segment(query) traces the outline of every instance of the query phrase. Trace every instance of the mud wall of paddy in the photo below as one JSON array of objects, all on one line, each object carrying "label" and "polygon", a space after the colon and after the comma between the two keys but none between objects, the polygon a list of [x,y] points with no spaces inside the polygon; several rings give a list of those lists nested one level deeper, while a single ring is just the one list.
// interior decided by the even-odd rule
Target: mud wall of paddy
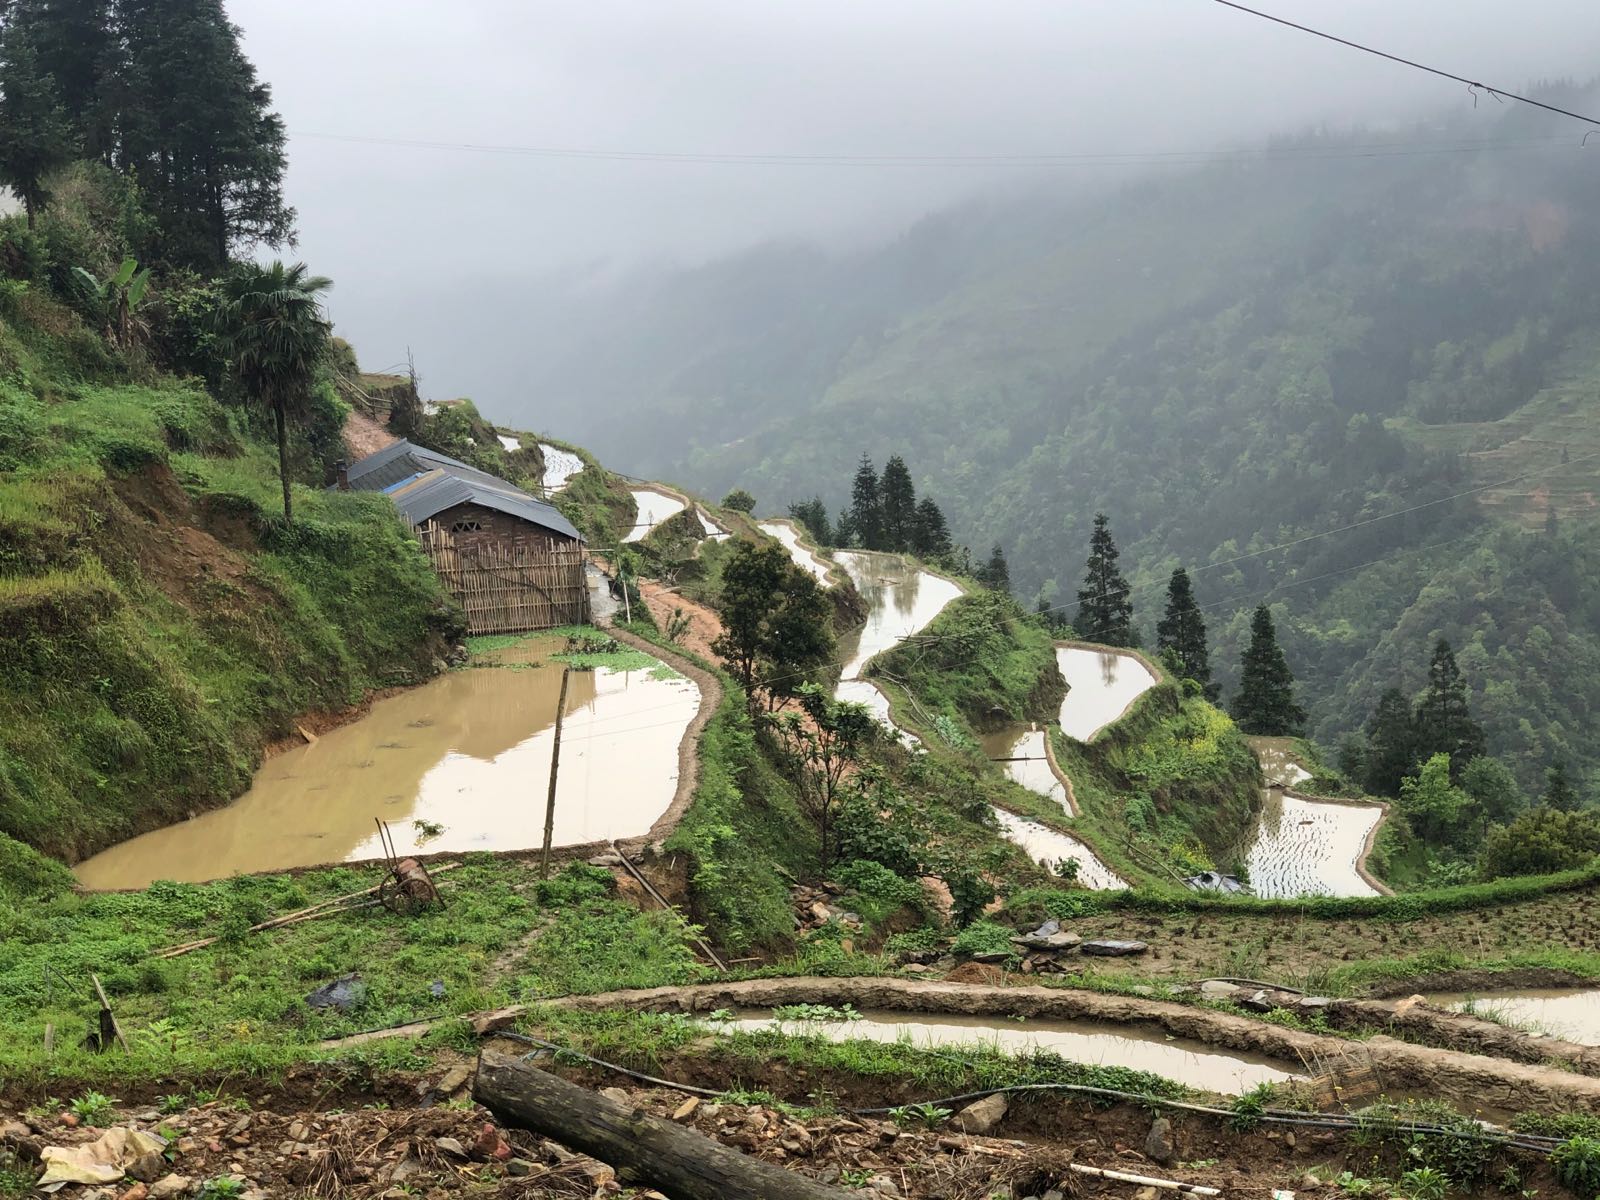
[{"label": "mud wall of paddy", "polygon": [[720,1009],[771,1008],[795,1004],[853,1005],[856,1009],[989,1015],[999,1024],[1014,1016],[1099,1022],[1114,1026],[1138,1026],[1213,1046],[1269,1057],[1297,1070],[1304,1064],[1357,1058],[1373,1067],[1386,1091],[1434,1096],[1473,1110],[1572,1112],[1600,1114],[1600,1079],[1554,1068],[1406,1042],[1380,1034],[1358,1042],[1297,1030],[1247,1017],[1165,1001],[1060,988],[970,985],[889,979],[804,977],[754,980],[605,993],[554,1002],[584,1011],[616,1010],[706,1013]]}]

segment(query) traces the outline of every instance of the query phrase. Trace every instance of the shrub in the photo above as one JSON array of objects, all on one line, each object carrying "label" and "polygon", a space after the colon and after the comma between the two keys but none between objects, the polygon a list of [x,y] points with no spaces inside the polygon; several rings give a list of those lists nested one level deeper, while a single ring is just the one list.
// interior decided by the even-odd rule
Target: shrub
[{"label": "shrub", "polygon": [[1557,1179],[1574,1194],[1582,1196],[1594,1196],[1600,1193],[1600,1138],[1580,1135],[1568,1139],[1552,1153],[1551,1160]]},{"label": "shrub", "polygon": [[1003,953],[1012,958],[1018,957],[1016,949],[1010,940],[1014,933],[1011,929],[993,922],[980,920],[968,925],[953,941],[952,950],[956,955],[969,958],[984,954]]}]

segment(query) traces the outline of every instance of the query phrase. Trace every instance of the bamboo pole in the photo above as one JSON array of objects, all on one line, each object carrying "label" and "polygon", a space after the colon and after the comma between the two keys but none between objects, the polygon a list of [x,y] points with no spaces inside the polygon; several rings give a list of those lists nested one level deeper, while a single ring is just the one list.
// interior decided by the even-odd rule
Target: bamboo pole
[{"label": "bamboo pole", "polygon": [[571,667],[563,667],[559,698],[555,718],[551,765],[549,779],[540,872],[541,879],[548,879],[553,833],[562,728]]}]

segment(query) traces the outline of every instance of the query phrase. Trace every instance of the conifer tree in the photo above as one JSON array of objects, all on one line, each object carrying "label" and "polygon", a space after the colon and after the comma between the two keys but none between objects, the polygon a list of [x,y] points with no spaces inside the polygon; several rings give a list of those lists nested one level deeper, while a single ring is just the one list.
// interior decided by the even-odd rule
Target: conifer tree
[{"label": "conifer tree", "polygon": [[870,550],[884,549],[882,510],[877,474],[869,457],[863,452],[853,483],[850,511],[850,523],[856,539],[863,548]]},{"label": "conifer tree", "polygon": [[46,178],[70,162],[75,149],[72,124],[61,103],[55,79],[43,69],[30,23],[14,22],[7,25],[0,37],[0,182],[12,189],[23,202],[29,227],[33,227],[38,210],[49,200]]},{"label": "conifer tree", "polygon": [[1095,518],[1084,584],[1078,593],[1077,633],[1084,639],[1114,646],[1132,645],[1132,609],[1128,585],[1117,567],[1119,554],[1109,529],[1109,518],[1101,512]]},{"label": "conifer tree", "polygon": [[1449,641],[1441,638],[1435,646],[1430,664],[1428,686],[1417,705],[1415,715],[1417,758],[1425,760],[1439,753],[1450,754],[1453,778],[1457,779],[1468,762],[1484,754],[1486,741],[1483,730],[1471,716],[1466,682],[1462,677]]},{"label": "conifer tree", "polygon": [[115,121],[110,106],[106,78],[117,62],[117,40],[111,0],[16,0],[7,19],[10,25],[27,29],[37,53],[41,70],[55,80],[59,102],[73,128],[73,138],[82,154],[93,159],[105,158],[111,146]]},{"label": "conifer tree", "polygon": [[116,15],[121,54],[107,86],[116,99],[116,141],[109,154],[114,165],[136,176],[160,225],[163,257],[172,262],[209,270],[225,265],[231,252],[293,241],[294,211],[283,202],[282,183],[286,166],[284,122],[271,108],[271,94],[241,50],[238,28],[228,21],[221,0],[117,0]]},{"label": "conifer tree", "polygon": [[1400,688],[1392,687],[1384,692],[1367,723],[1363,784],[1368,791],[1378,795],[1397,797],[1402,780],[1413,771],[1420,759],[1412,708]]},{"label": "conifer tree", "polygon": [[986,563],[976,571],[975,576],[985,587],[998,592],[1009,593],[1010,587],[1009,568],[1001,546],[997,543],[992,549],[990,557]]},{"label": "conifer tree", "polygon": [[1569,776],[1567,765],[1564,760],[1558,759],[1546,772],[1546,787],[1540,798],[1540,803],[1548,808],[1565,812],[1574,812],[1581,806],[1581,799]]},{"label": "conifer tree", "polygon": [[890,457],[883,470],[878,487],[884,545],[885,549],[903,552],[913,550],[916,518],[916,502],[914,482],[903,459],[898,454]]},{"label": "conifer tree", "polygon": [[943,512],[932,498],[925,497],[917,504],[915,527],[912,549],[920,557],[933,562],[942,562],[950,558],[953,552],[953,546]]},{"label": "conifer tree", "polygon": [[1208,699],[1215,700],[1219,689],[1211,677],[1206,626],[1193,594],[1190,578],[1186,570],[1180,566],[1174,570],[1170,579],[1165,614],[1157,626],[1157,649],[1159,653],[1170,652],[1180,674],[1201,685]]},{"label": "conifer tree", "polygon": [[1241,728],[1247,733],[1271,736],[1295,736],[1303,730],[1306,712],[1294,701],[1292,676],[1281,648],[1277,642],[1272,615],[1267,605],[1261,604],[1255,611],[1252,623],[1251,639],[1241,661],[1240,690],[1234,701],[1233,713]]},{"label": "conifer tree", "polygon": [[789,516],[804,527],[819,546],[833,545],[833,530],[829,523],[826,506],[819,496],[813,496],[810,500],[789,505],[788,510]]}]

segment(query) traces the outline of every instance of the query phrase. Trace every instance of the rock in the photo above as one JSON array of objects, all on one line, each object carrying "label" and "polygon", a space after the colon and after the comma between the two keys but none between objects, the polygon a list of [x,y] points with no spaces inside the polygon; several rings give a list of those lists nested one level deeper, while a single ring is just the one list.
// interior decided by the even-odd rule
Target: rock
[{"label": "rock", "polygon": [[622,859],[620,855],[608,852],[595,855],[587,860],[587,865],[604,868],[622,866]]},{"label": "rock", "polygon": [[338,978],[309,993],[304,999],[307,1006],[314,1009],[334,1008],[342,1012],[348,1012],[360,1007],[366,1000],[368,988],[357,971]]},{"label": "rock", "polygon": [[819,901],[812,904],[809,910],[811,917],[820,924],[827,924],[832,917],[832,913],[828,906]]},{"label": "rock", "polygon": [[972,961],[984,964],[998,964],[1009,960],[1012,956],[1009,951],[986,951],[972,955]]},{"label": "rock", "polygon": [[1305,1190],[1319,1190],[1325,1186],[1322,1180],[1309,1172],[1303,1175],[1299,1181],[1298,1186]]},{"label": "rock", "polygon": [[1009,1106],[1007,1098],[1004,1094],[995,1094],[978,1100],[960,1110],[953,1121],[956,1126],[969,1134],[988,1134],[1006,1114]]},{"label": "rock", "polygon": [[526,1176],[531,1174],[534,1168],[532,1163],[525,1159],[514,1157],[506,1161],[505,1165],[508,1176]]},{"label": "rock", "polygon": [[1080,950],[1083,954],[1104,957],[1120,957],[1144,954],[1149,948],[1146,942],[1131,940],[1097,939],[1081,943]]},{"label": "rock", "polygon": [[453,1095],[467,1082],[471,1075],[471,1069],[464,1065],[457,1065],[449,1070],[440,1080],[435,1089],[440,1095],[447,1096]]},{"label": "rock", "polygon": [[691,1121],[700,1105],[700,1100],[696,1097],[690,1096],[681,1103],[674,1111],[671,1119],[676,1122],[684,1122]]},{"label": "rock", "polygon": [[934,967],[921,963],[914,962],[908,964],[902,968],[902,972],[916,975],[924,975],[934,973]]},{"label": "rock", "polygon": [[193,1188],[192,1178],[176,1173],[170,1173],[150,1185],[148,1192],[148,1200],[168,1200],[188,1194]]},{"label": "rock", "polygon": [[1295,1006],[1304,1011],[1315,1013],[1330,1009],[1333,1003],[1332,998],[1321,996],[1301,996]]},{"label": "rock", "polygon": [[150,1188],[146,1182],[138,1182],[120,1194],[117,1200],[148,1200]]},{"label": "rock", "polygon": [[422,1172],[424,1167],[420,1160],[408,1155],[395,1164],[390,1170],[389,1177],[391,1182],[400,1183],[405,1181]]},{"label": "rock", "polygon": [[1152,1123],[1144,1143],[1144,1152],[1147,1157],[1162,1165],[1169,1165],[1174,1161],[1175,1151],[1173,1143],[1171,1121],[1164,1117],[1157,1117]]},{"label": "rock", "polygon": [[601,1090],[600,1094],[615,1103],[631,1107],[632,1100],[629,1094],[623,1089],[616,1087],[608,1087]]},{"label": "rock", "polygon": [[132,1179],[146,1183],[153,1183],[167,1173],[167,1161],[161,1151],[151,1151],[140,1156],[127,1166],[126,1173]]},{"label": "rock", "polygon": [[0,1122],[0,1142],[9,1143],[29,1139],[32,1134],[31,1127],[21,1122],[8,1119]]},{"label": "rock", "polygon": [[1239,997],[1235,1000],[1240,1006],[1252,1011],[1264,1013],[1273,1011],[1277,1006],[1269,992],[1264,989],[1260,989]]},{"label": "rock", "polygon": [[1216,1000],[1232,1000],[1242,989],[1236,985],[1226,981],[1213,979],[1203,980],[1199,985],[1199,994],[1203,999]]},{"label": "rock", "polygon": [[502,1138],[494,1124],[485,1122],[470,1151],[471,1156],[476,1159],[485,1161],[493,1159],[503,1161],[509,1159],[513,1153],[512,1147]]},{"label": "rock", "polygon": [[1284,1144],[1291,1149],[1295,1149],[1297,1144],[1297,1139],[1295,1133],[1291,1131],[1284,1134]]},{"label": "rock", "polygon": [[458,1139],[451,1137],[439,1137],[435,1139],[435,1147],[443,1153],[459,1158],[465,1159],[467,1155],[466,1149]]},{"label": "rock", "polygon": [[297,1143],[307,1141],[310,1132],[307,1125],[301,1119],[292,1122],[288,1128],[287,1133],[290,1140]]},{"label": "rock", "polygon": [[1150,1186],[1146,1186],[1141,1188],[1134,1193],[1133,1200],[1161,1200],[1162,1196],[1162,1192],[1157,1188]]}]

